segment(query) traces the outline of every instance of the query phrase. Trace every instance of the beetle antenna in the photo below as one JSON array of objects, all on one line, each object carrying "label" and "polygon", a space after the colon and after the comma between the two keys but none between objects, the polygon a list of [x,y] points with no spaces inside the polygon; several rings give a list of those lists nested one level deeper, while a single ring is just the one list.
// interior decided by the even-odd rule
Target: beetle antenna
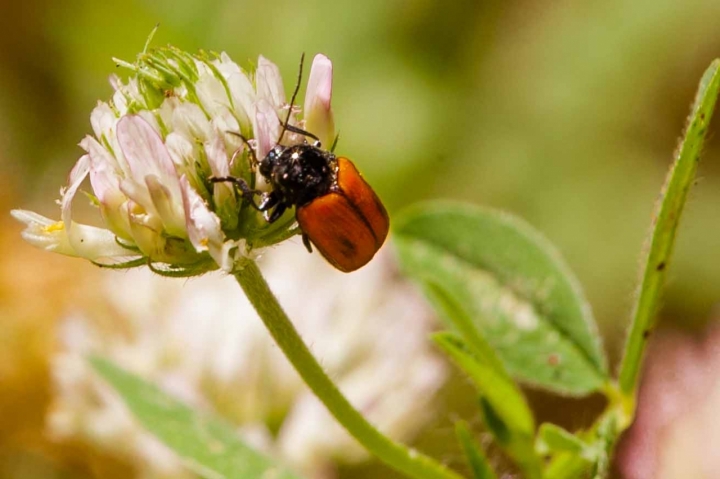
[{"label": "beetle antenna", "polygon": [[285,133],[288,129],[289,121],[291,117],[294,104],[301,84],[303,68],[305,54],[303,51],[301,57],[298,76],[295,88],[290,102],[287,116],[283,125],[282,130],[276,144],[280,144]]},{"label": "beetle antenna", "polygon": [[309,137],[317,141],[318,142],[320,142],[320,139],[315,135],[314,134],[300,128],[291,125],[287,125],[286,130],[289,131]]}]

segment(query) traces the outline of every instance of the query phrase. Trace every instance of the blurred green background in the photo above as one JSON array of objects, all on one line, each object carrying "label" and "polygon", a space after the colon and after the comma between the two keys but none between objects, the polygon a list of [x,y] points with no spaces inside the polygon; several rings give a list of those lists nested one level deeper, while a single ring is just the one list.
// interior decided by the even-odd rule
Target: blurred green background
[{"label": "blurred green background", "polygon": [[[639,256],[657,198],[701,74],[713,58],[720,56],[720,3],[714,0],[498,1],[369,0],[365,1],[246,1],[170,0],[114,2],[24,0],[0,5],[0,180],[5,208],[21,206],[57,217],[53,198],[81,151],[75,144],[90,130],[89,113],[98,100],[111,96],[108,75],[116,71],[111,56],[132,61],[155,23],[161,23],[154,45],[171,43],[187,51],[201,49],[225,51],[241,65],[262,54],[278,64],[290,90],[300,54],[323,52],[335,62],[334,109],[341,138],[337,151],[352,158],[393,212],[416,201],[433,198],[454,198],[505,209],[525,218],[557,244],[585,287],[614,363],[617,359],[633,298]],[[682,227],[662,317],[662,321],[696,329],[711,318],[720,290],[720,145],[712,133]]]}]

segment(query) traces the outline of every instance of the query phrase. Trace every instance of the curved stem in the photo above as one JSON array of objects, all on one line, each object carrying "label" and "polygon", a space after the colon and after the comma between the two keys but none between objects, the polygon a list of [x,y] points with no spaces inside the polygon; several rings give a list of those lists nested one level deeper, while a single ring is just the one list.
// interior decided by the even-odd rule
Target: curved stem
[{"label": "curved stem", "polygon": [[462,479],[459,475],[432,459],[402,445],[394,442],[382,434],[373,426],[351,405],[324,371],[302,340],[294,326],[283,310],[261,274],[255,262],[249,261],[242,271],[236,272],[235,277],[277,344],[302,378],[340,424],[369,451],[389,466],[414,478],[423,479]]}]

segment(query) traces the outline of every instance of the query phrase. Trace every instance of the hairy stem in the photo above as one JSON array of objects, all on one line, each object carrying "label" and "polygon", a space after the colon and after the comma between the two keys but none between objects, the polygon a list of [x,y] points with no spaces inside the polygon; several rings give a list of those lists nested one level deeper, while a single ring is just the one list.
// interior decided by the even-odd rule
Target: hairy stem
[{"label": "hairy stem", "polygon": [[683,211],[690,188],[693,183],[702,148],[718,96],[720,85],[720,60],[715,60],[704,74],[689,118],[686,132],[666,182],[655,218],[647,252],[642,280],[633,314],[633,320],[620,368],[619,379],[620,390],[628,398],[635,398],[640,369],[647,341],[653,330],[661,293],[664,285],[681,215]]},{"label": "hairy stem", "polygon": [[277,344],[302,378],[340,424],[360,443],[368,450],[389,466],[411,477],[421,479],[462,479],[460,476],[434,460],[402,445],[394,442],[382,434],[363,417],[347,400],[328,376],[309,350],[267,284],[254,261],[249,261],[245,267],[235,275],[237,280]]}]

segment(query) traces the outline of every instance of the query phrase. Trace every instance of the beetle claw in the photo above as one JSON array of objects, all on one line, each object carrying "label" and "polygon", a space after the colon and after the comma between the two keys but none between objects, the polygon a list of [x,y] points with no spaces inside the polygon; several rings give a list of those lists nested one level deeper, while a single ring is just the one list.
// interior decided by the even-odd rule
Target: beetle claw
[{"label": "beetle claw", "polygon": [[313,252],[312,245],[310,241],[309,237],[307,234],[303,233],[302,236],[302,240],[304,245],[310,254],[311,253]]}]

